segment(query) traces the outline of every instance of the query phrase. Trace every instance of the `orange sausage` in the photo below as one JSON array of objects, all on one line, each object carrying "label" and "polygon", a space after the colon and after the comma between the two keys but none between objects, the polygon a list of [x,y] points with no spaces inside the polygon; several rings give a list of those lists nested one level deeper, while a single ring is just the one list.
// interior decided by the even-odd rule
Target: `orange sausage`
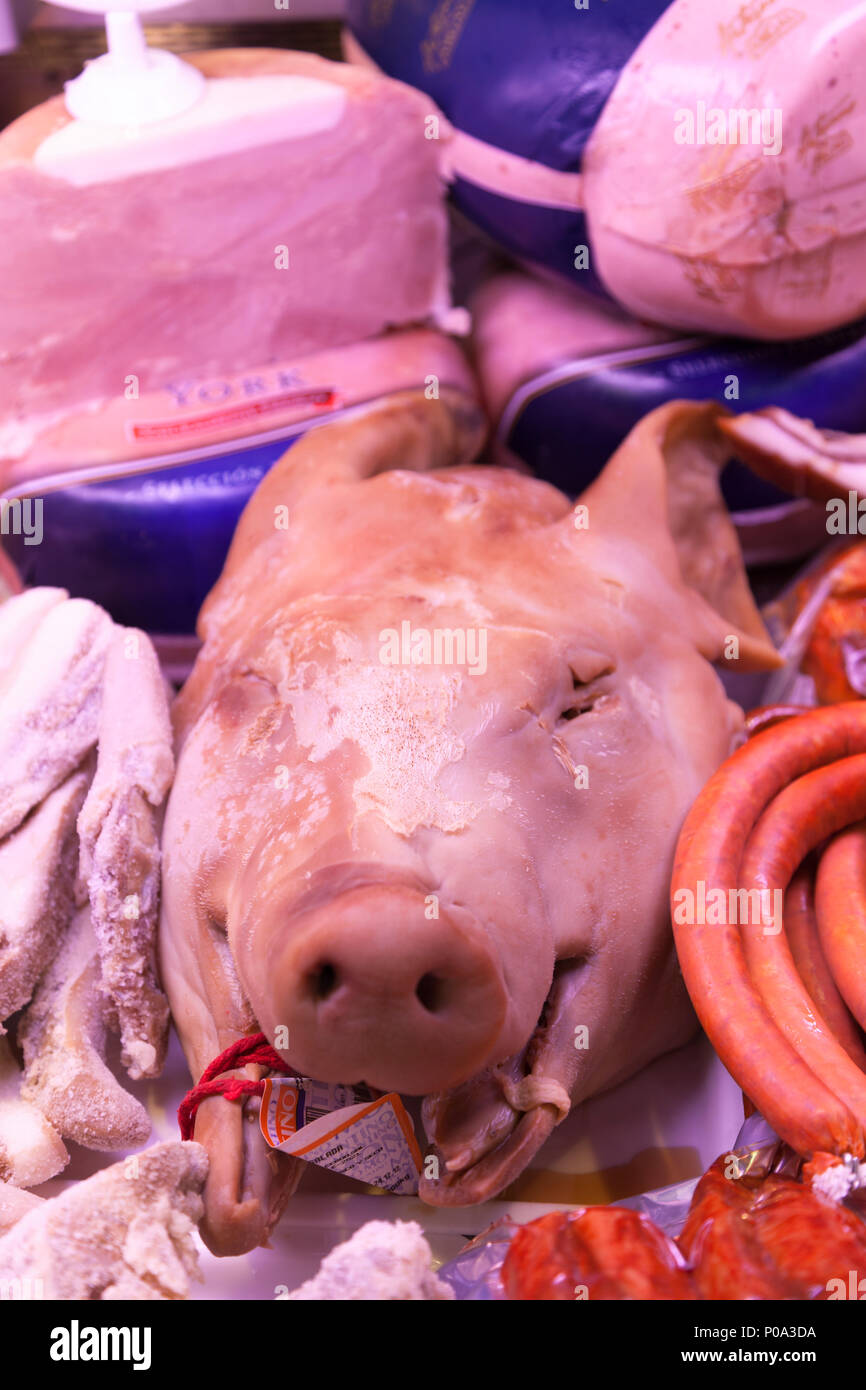
[{"label": "orange sausage", "polygon": [[725,762],[700,793],[687,817],[677,847],[671,887],[671,901],[675,940],[683,976],[700,1021],[725,1065],[777,1132],[805,1157],[816,1151],[866,1153],[866,1135],[848,1108],[810,1069],[780,1031],[749,976],[737,923],[724,925],[688,920],[688,901],[696,902],[700,889],[736,890],[745,842],[765,806],[790,782],[815,768],[866,750],[866,704],[854,702],[808,712],[760,733]]},{"label": "orange sausage", "polygon": [[825,1199],[806,1186],[791,1179],[771,1175],[763,1183],[750,1212],[759,1241],[778,1269],[802,1286],[807,1299],[827,1300],[831,1297],[858,1297],[861,1281],[866,1289],[866,1224],[846,1208]]},{"label": "orange sausage", "polygon": [[850,1013],[843,997],[836,985],[827,962],[819,935],[815,906],[815,893],[812,868],[803,866],[794,875],[785,898],[784,915],[784,929],[795,965],[809,996],[841,1045],[852,1059],[862,1070],[866,1070],[866,1054],[859,1030]]},{"label": "orange sausage", "polygon": [[766,1253],[758,1240],[750,1214],[756,1191],[755,1184],[746,1179],[734,1179],[724,1176],[727,1159],[724,1155],[709,1168],[696,1187],[688,1214],[677,1243],[691,1266],[694,1282],[701,1299],[726,1301],[799,1299],[805,1296],[802,1288],[784,1275]]},{"label": "orange sausage", "polygon": [[[866,814],[866,753],[809,772],[779,793],[761,816],[746,845],[739,882],[746,891],[757,889],[780,899],[801,859],[829,835]],[[763,923],[747,912],[740,924],[748,971],[776,1024],[809,1067],[850,1108],[862,1129],[866,1129],[866,1075],[841,1047],[825,1019],[816,1010],[797,971],[783,929],[782,912],[777,922]]]},{"label": "orange sausage", "polygon": [[502,1270],[502,1281],[509,1299],[528,1301],[556,1301],[695,1300],[697,1295],[676,1245],[648,1218],[629,1209],[609,1206],[550,1213],[520,1228],[511,1241]]},{"label": "orange sausage", "polygon": [[866,1027],[866,824],[859,824],[837,836],[825,850],[820,861],[816,886],[816,910],[820,939],[831,973],[845,1001],[861,1025]]},{"label": "orange sausage", "polygon": [[745,717],[745,730],[750,737],[792,717],[796,717],[808,712],[809,707],[801,705],[785,704],[761,706],[752,709]]},{"label": "orange sausage", "polygon": [[701,1299],[730,1300],[779,1299],[825,1299],[835,1294],[847,1297],[854,1282],[866,1276],[866,1225],[858,1217],[791,1178],[771,1174],[762,1179],[726,1179],[727,1156],[713,1164],[698,1184],[678,1244],[692,1267],[693,1278]]}]

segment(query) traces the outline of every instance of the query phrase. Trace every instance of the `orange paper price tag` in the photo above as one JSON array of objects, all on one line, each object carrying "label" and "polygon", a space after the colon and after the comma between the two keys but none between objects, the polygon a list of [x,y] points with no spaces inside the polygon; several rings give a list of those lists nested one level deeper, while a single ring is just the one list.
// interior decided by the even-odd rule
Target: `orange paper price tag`
[{"label": "orange paper price tag", "polygon": [[394,1092],[374,1100],[363,1099],[358,1089],[297,1078],[270,1077],[266,1080],[260,1111],[260,1128],[269,1146],[361,1181],[400,1194],[416,1193],[422,1160],[411,1120],[399,1095]]}]

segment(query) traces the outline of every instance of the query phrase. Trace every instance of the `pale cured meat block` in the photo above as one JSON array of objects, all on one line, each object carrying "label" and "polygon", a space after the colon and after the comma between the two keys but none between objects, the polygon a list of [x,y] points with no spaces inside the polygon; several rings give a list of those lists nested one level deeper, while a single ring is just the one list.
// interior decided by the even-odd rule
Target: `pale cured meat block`
[{"label": "pale cured meat block", "polygon": [[[748,413],[781,406],[822,426],[856,435],[866,430],[866,400],[860,387],[866,367],[866,333],[861,323],[792,343],[763,342],[690,336],[639,321],[604,299],[520,273],[492,275],[470,298],[473,355],[492,422],[495,461],[522,465],[574,496],[597,475],[626,434],[648,410],[676,396],[715,401]],[[790,561],[823,545],[827,536],[824,510],[788,494],[801,491],[732,461],[721,477],[722,492],[733,515],[747,564]]]},{"label": "pale cured meat block", "polygon": [[0,135],[0,417],[9,432],[76,403],[122,397],[132,376],[140,393],[190,377],[235,371],[366,339],[391,326],[424,321],[448,308],[446,260],[447,232],[439,163],[446,140],[425,138],[426,99],[396,82],[309,55],[267,50],[230,50],[190,56],[208,79],[204,98],[181,115],[130,130],[73,123],[60,97],[32,110]]},{"label": "pale cured meat block", "polygon": [[[162,636],[192,634],[201,603],[219,574],[238,516],[268,467],[307,429],[400,390],[435,384],[440,396],[458,391],[470,410],[477,388],[469,364],[455,340],[427,327],[393,331],[360,342],[274,363],[252,363],[239,374],[200,379],[190,377],[128,400],[118,395],[95,411],[86,401],[45,423],[31,419],[2,434],[5,485],[27,506],[45,496],[42,545],[34,546],[26,535],[11,532],[4,542],[30,584],[62,584],[106,607],[118,621]],[[178,567],[178,556],[187,554],[191,535],[195,537],[195,563]]]},{"label": "pale cured meat block", "polygon": [[[484,399],[495,425],[499,427],[518,389],[526,385],[533,396],[543,384],[536,379],[544,375],[547,390],[553,384],[549,374],[569,363],[589,376],[595,364],[618,361],[629,355],[651,360],[672,337],[664,329],[637,322],[608,302],[515,271],[488,278],[471,299],[473,323],[472,343]],[[562,439],[560,448],[574,458],[573,440]],[[575,429],[584,422],[574,421]]]}]

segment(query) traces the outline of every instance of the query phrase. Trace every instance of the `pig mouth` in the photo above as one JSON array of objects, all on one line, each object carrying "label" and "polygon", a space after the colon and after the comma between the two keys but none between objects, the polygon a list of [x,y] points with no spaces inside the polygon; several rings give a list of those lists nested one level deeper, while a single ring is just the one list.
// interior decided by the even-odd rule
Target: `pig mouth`
[{"label": "pig mouth", "polygon": [[525,1047],[505,1061],[486,1069],[459,1086],[426,1097],[421,1111],[431,1147],[427,1152],[438,1160],[438,1175],[421,1177],[418,1196],[432,1206],[474,1205],[492,1199],[517,1177],[569,1111],[579,1063],[569,1022],[569,1009],[579,989],[586,961],[582,959],[559,962],[537,1026]]}]

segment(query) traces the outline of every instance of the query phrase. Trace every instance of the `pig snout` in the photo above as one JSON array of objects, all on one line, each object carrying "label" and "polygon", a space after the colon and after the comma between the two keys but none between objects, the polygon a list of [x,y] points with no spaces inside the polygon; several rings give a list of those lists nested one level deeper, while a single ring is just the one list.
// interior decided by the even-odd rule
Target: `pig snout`
[{"label": "pig snout", "polygon": [[474,1074],[489,1058],[502,1030],[509,1004],[500,969],[485,933],[460,908],[431,917],[430,900],[413,889],[377,884],[343,893],[297,918],[283,944],[275,941],[261,995],[256,1001],[260,1023],[272,1039],[280,1023],[288,1029],[288,1046],[281,1050],[294,1068],[305,1074],[333,1082],[363,1081],[376,1088],[420,1095],[455,1084]]}]

